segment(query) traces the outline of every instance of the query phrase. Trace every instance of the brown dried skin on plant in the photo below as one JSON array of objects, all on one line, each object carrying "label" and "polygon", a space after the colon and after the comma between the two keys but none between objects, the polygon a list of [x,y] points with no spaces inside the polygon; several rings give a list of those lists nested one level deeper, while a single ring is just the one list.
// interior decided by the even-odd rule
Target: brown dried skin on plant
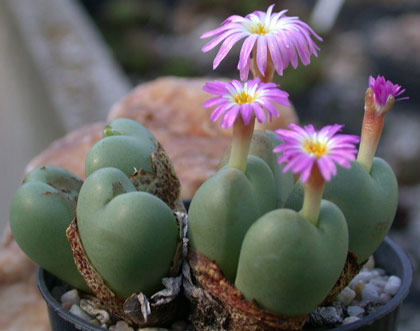
[{"label": "brown dried skin on plant", "polygon": [[127,316],[130,316],[130,319],[137,325],[144,327],[150,326],[163,325],[167,324],[171,322],[175,319],[177,312],[177,307],[179,304],[179,297],[172,301],[167,304],[161,305],[154,305],[151,302],[151,314],[145,319],[142,312],[140,302],[137,294],[134,294],[127,299],[124,304],[124,310]]},{"label": "brown dried skin on plant", "polygon": [[[210,299],[204,295],[199,298],[193,298],[196,302],[193,303],[194,309],[192,318],[194,326],[197,330],[242,330],[246,331],[269,330],[301,330],[307,320],[307,316],[296,316],[292,317],[277,315],[270,312],[259,307],[256,303],[245,300],[242,293],[237,289],[224,277],[222,272],[216,263],[212,262],[203,255],[195,251],[190,248],[188,255],[193,277],[199,285],[206,292],[212,297]],[[216,307],[216,311],[212,310]]]},{"label": "brown dried skin on plant", "polygon": [[342,272],[340,276],[335,285],[321,305],[322,306],[327,306],[334,302],[338,294],[340,294],[343,289],[350,284],[351,280],[359,273],[363,266],[363,264],[358,264],[357,262],[358,256],[349,250],[347,257],[347,259]]},{"label": "brown dried skin on plant", "polygon": [[[124,301],[120,298],[110,289],[106,286],[104,281],[100,275],[91,264],[84,250],[79,234],[77,224],[77,219],[74,219],[66,231],[66,235],[70,242],[76,266],[91,290],[96,296],[96,300],[91,298],[97,305],[105,307],[114,315],[130,324],[142,326],[151,326],[159,324],[164,324],[174,319],[177,311],[176,307],[179,300],[178,298],[164,304],[154,303],[153,298],[150,301],[151,308],[150,315],[145,319],[141,311],[141,306],[138,299],[139,295],[135,293]],[[182,241],[180,239],[169,274],[169,278],[179,275],[182,262]],[[181,228],[179,216],[175,215],[181,230]]]},{"label": "brown dried skin on plant", "polygon": [[175,210],[180,194],[180,182],[175,172],[173,165],[164,149],[163,148],[160,143],[157,143],[156,151],[152,153],[151,157],[152,159],[152,166],[155,173],[148,172],[142,169],[138,169],[130,178],[137,190],[147,192],[156,196],[163,200],[171,209]]},{"label": "brown dried skin on plant", "polygon": [[68,228],[66,232],[67,237],[70,242],[73,253],[75,263],[79,271],[85,280],[88,286],[107,308],[120,318],[125,320],[128,323],[132,324],[132,321],[125,316],[123,306],[124,301],[118,297],[105,285],[104,281],[100,275],[91,264],[86,255],[79,234],[77,224],[77,219],[74,219]]},{"label": "brown dried skin on plant", "polygon": [[[172,262],[169,272],[169,277],[175,277],[179,275],[180,273],[183,261],[183,241],[184,240],[180,239],[177,246],[173,261]],[[174,213],[175,218],[178,224],[179,230],[179,238],[183,238],[183,234],[182,221],[177,213]],[[182,203],[182,207],[185,209],[184,205]]]}]

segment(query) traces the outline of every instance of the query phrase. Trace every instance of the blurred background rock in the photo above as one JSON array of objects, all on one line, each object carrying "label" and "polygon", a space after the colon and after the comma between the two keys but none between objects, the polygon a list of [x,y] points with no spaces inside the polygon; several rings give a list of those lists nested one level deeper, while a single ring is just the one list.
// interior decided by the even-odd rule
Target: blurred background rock
[{"label": "blurred background rock", "polygon": [[[254,10],[265,10],[271,3],[276,2],[275,10],[289,9],[288,15],[299,17],[313,26],[324,39],[319,56],[307,67],[300,65],[297,70],[287,69],[283,77],[277,79],[281,87],[289,92],[303,123],[311,122],[319,126],[328,123],[346,123],[345,132],[359,134],[363,115],[364,93],[367,87],[369,75],[380,74],[404,87],[411,100],[398,102],[388,116],[378,154],[389,162],[396,171],[400,185],[400,206],[391,234],[411,255],[416,266],[420,260],[420,85],[420,0],[323,0],[329,9],[316,13],[315,1],[305,0],[160,0],[4,0],[0,5],[0,120],[1,172],[0,215],[3,225],[7,220],[10,200],[18,186],[25,164],[50,142],[87,121],[103,120],[110,106],[128,91],[129,87],[162,76],[170,75],[181,76],[238,77],[236,69],[239,47],[235,47],[215,72],[210,69],[216,50],[203,54],[200,50],[205,42],[199,38],[202,33],[216,27],[228,16],[234,13],[244,15]],[[420,330],[420,316],[416,305],[420,305],[420,277],[417,278],[402,315],[401,330]]]}]

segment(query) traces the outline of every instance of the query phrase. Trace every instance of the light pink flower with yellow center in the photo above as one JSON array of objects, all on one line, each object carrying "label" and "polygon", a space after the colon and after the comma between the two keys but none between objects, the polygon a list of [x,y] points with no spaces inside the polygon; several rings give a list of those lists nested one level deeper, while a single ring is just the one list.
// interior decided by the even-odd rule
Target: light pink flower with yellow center
[{"label": "light pink flower with yellow center", "polygon": [[218,96],[205,102],[203,106],[207,108],[216,107],[211,115],[211,119],[214,123],[222,116],[221,128],[231,128],[239,116],[241,116],[245,125],[249,125],[254,115],[259,122],[263,123],[267,120],[266,112],[267,110],[270,122],[274,116],[278,117],[280,114],[274,103],[277,103],[286,106],[290,106],[288,98],[289,94],[277,88],[276,83],[263,83],[257,78],[244,83],[236,80],[229,82],[216,81],[207,83],[202,89],[207,92]]},{"label": "light pink flower with yellow center", "polygon": [[311,124],[302,128],[295,124],[290,124],[290,130],[280,129],[276,131],[277,135],[285,142],[272,150],[277,153],[284,153],[278,159],[278,164],[287,163],[283,170],[285,172],[290,170],[294,173],[300,173],[302,182],[307,182],[311,175],[313,167],[317,166],[323,178],[328,182],[337,172],[336,163],[343,167],[347,168],[351,168],[351,161],[354,161],[357,153],[356,145],[360,140],[358,136],[343,134],[337,134],[344,126],[337,124],[326,126],[317,132]]},{"label": "light pink flower with yellow center", "polygon": [[298,65],[298,56],[304,65],[309,65],[311,55],[317,56],[317,52],[319,48],[311,38],[312,35],[321,42],[322,38],[316,34],[310,26],[302,21],[297,17],[289,17],[285,15],[288,10],[272,13],[274,5],[271,5],[266,12],[256,11],[244,17],[236,15],[231,16],[224,21],[221,27],[203,34],[200,38],[214,38],[202,48],[203,53],[209,51],[218,45],[223,42],[213,62],[213,69],[217,68],[220,63],[226,56],[236,43],[245,38],[241,49],[238,67],[240,71],[241,80],[246,81],[248,77],[250,66],[250,60],[252,49],[256,48],[256,62],[259,70],[264,76],[270,57],[278,74],[282,75],[284,70],[291,64],[295,69]]}]

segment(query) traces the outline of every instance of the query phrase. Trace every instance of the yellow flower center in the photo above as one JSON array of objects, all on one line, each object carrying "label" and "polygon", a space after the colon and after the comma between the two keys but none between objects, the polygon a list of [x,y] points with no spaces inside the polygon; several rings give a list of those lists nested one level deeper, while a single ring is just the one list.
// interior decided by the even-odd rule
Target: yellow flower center
[{"label": "yellow flower center", "polygon": [[251,31],[253,31],[251,32],[255,34],[264,35],[268,33],[268,32],[265,28],[261,23],[258,23],[256,27],[252,27]]},{"label": "yellow flower center", "polygon": [[304,148],[307,153],[315,155],[318,158],[327,154],[327,145],[318,141],[314,141],[307,139],[304,144]]},{"label": "yellow flower center", "polygon": [[251,103],[255,101],[256,97],[257,96],[252,96],[246,92],[245,91],[241,91],[243,92],[237,94],[234,99],[237,104],[240,105],[248,103]]}]

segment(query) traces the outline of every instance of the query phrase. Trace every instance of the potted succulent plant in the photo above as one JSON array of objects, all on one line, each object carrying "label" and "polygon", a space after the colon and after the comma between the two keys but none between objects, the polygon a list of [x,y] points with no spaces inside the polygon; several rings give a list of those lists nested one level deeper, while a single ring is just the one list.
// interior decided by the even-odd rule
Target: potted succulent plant
[{"label": "potted succulent plant", "polygon": [[179,182],[167,155],[150,131],[137,122],[126,119],[117,119],[105,127],[103,139],[93,146],[86,159],[87,180],[83,183],[79,178],[62,168],[49,166],[36,169],[28,174],[13,201],[11,209],[11,227],[16,240],[24,251],[37,263],[75,288],[95,295],[110,312],[128,323],[146,326],[167,322],[176,312],[176,305],[181,286],[180,268],[182,260],[182,225],[176,215],[176,211],[185,211],[179,199]]},{"label": "potted succulent plant", "polygon": [[[206,52],[222,43],[214,61],[215,69],[236,43],[245,37],[238,65],[241,80],[208,82],[203,89],[216,96],[205,103],[204,107],[215,107],[210,120],[221,121],[222,128],[234,128],[232,145],[220,163],[220,169],[201,186],[193,198],[188,214],[179,198],[180,184],[168,156],[151,132],[139,123],[126,119],[115,120],[105,127],[104,136],[90,151],[86,160],[86,179],[85,183],[63,168],[46,166],[29,173],[11,204],[11,227],[17,242],[32,259],[73,287],[85,292],[88,298],[117,318],[135,326],[165,326],[176,316],[183,278],[185,294],[191,302],[191,327],[200,330],[298,330],[303,328],[311,312],[337,298],[383,242],[395,215],[398,196],[398,186],[392,170],[385,161],[374,157],[384,123],[384,116],[404,90],[380,76],[370,79],[367,92],[360,150],[356,147],[359,137],[340,133],[343,126],[336,123],[317,130],[312,126],[291,125],[289,130],[266,131],[263,123],[279,115],[276,105],[290,106],[288,93],[279,89],[273,80],[276,71],[280,76],[288,66],[297,68],[299,61],[309,66],[311,55],[317,56],[318,47],[312,38],[322,40],[308,25],[297,18],[286,16],[286,11],[274,12],[272,4],[266,12],[257,11],[245,17],[232,15],[219,28],[204,34],[203,38],[214,37],[202,49]],[[383,268],[387,253],[405,270],[386,270],[404,279],[400,291],[387,305],[387,312],[378,314],[365,325],[394,311],[407,294],[411,279],[411,265],[388,239],[375,256]],[[39,274],[41,290],[45,290],[54,283],[42,270]],[[76,328],[90,330],[85,322],[69,318]],[[46,300],[53,303],[52,296],[45,294]],[[64,314],[57,306],[53,311]],[[248,80],[250,70],[254,77]]]},{"label": "potted succulent plant", "polygon": [[[319,305],[332,302],[350,282],[380,245],[389,230],[395,215],[398,198],[398,188],[396,178],[389,165],[382,159],[374,158],[384,123],[384,116],[404,90],[381,76],[370,78],[367,92],[360,150],[355,147],[360,138],[350,135],[337,134],[344,126],[336,124],[327,126],[318,131],[311,125],[302,127],[292,124],[289,130],[276,130],[277,137],[260,125],[261,131],[253,133],[255,118],[262,124],[268,119],[279,115],[274,104],[288,105],[287,94],[272,82],[275,71],[281,76],[284,69],[290,65],[297,67],[299,57],[304,65],[309,65],[311,55],[317,55],[318,47],[311,37],[322,40],[308,25],[297,18],[285,16],[286,10],[273,14],[273,5],[265,12],[257,11],[245,17],[235,15],[226,19],[219,28],[206,33],[201,37],[214,38],[202,48],[207,51],[222,43],[212,66],[217,67],[236,42],[245,38],[241,49],[238,67],[242,81],[208,83],[203,89],[217,96],[205,103],[205,107],[215,107],[210,120],[216,121],[221,117],[221,127],[226,128],[233,127],[232,147],[221,169],[201,186],[192,200],[189,212],[189,260],[191,271],[188,295],[193,304],[194,314],[193,322],[196,329],[225,329],[236,330],[301,329],[314,309]],[[292,179],[290,171],[300,178],[290,193],[288,184]],[[212,319],[206,316],[209,307],[218,307]],[[280,153],[277,163],[286,165],[282,168],[272,162],[274,153]],[[214,324],[209,328],[204,324],[211,319]],[[249,70],[255,78],[248,81]]]}]

